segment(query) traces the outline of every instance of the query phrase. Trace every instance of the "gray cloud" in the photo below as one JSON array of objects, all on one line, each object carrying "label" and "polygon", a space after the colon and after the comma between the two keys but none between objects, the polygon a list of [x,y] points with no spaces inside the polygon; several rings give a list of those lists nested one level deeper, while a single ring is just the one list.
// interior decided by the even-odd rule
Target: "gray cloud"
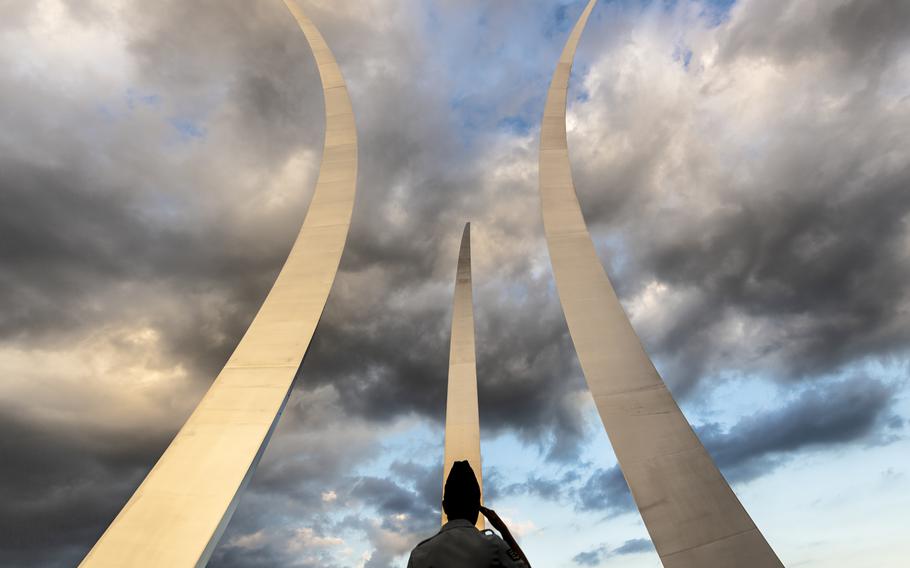
[{"label": "gray cloud", "polygon": [[654,551],[654,546],[650,540],[638,538],[625,541],[622,545],[612,549],[606,545],[602,545],[594,549],[576,554],[572,559],[578,566],[598,566],[605,560],[612,557]]},{"label": "gray cloud", "polygon": [[871,444],[889,443],[903,429],[904,421],[893,409],[895,386],[864,377],[858,377],[853,379],[808,389],[787,405],[765,414],[747,417],[726,431],[716,424],[707,424],[698,429],[698,433],[729,480],[745,481],[767,473],[780,463],[787,460],[798,450],[848,443],[861,440]]},{"label": "gray cloud", "polygon": [[631,493],[618,465],[609,468],[596,470],[577,491],[576,506],[581,511],[603,511],[611,515],[627,512],[634,509],[634,503]]},{"label": "gray cloud", "polygon": [[148,471],[148,456],[162,453],[173,433],[143,430],[131,432],[131,446],[120,444],[121,430],[113,428],[83,432],[70,431],[32,420],[4,406],[0,421],[4,435],[0,439],[0,455],[4,464],[0,471],[0,498],[4,504],[0,522],[3,564],[11,565],[71,566],[78,563],[85,554],[85,544],[97,538]]},{"label": "gray cloud", "polygon": [[819,52],[830,50],[835,58],[843,58],[843,65],[850,71],[865,66],[865,72],[880,73],[888,62],[907,42],[906,26],[910,21],[910,9],[898,0],[850,0],[836,3],[804,2],[790,10],[784,2],[745,3],[741,5],[734,23],[725,34],[728,48],[725,57],[774,57],[780,61],[789,64],[817,56]]},{"label": "gray cloud", "polygon": [[[72,565],[100,534],[184,419],[243,331],[281,265],[308,201],[321,149],[322,105],[311,54],[280,2],[129,2],[119,11],[103,1],[68,1],[69,28],[54,29],[53,39],[31,30],[34,3],[0,3],[0,320],[0,364],[4,375],[0,472],[5,494],[0,521],[0,563],[19,565]],[[890,404],[899,387],[868,379],[834,382],[822,376],[865,358],[904,353],[907,338],[908,214],[908,110],[896,68],[906,55],[906,9],[898,2],[802,2],[788,21],[777,4],[743,0],[717,29],[672,13],[604,4],[590,24],[576,71],[572,155],[581,199],[620,294],[675,392],[684,397],[713,389],[706,377],[761,373],[804,389],[799,397],[726,429],[710,423],[699,430],[727,474],[743,481],[767,472],[799,451],[844,443],[876,443],[901,432]],[[576,462],[587,435],[577,402],[585,389],[550,278],[537,205],[535,131],[553,62],[582,3],[367,2],[307,4],[337,56],[350,85],[361,141],[360,191],[341,271],[286,415],[212,563],[217,566],[326,566],[357,564],[334,539],[364,539],[374,548],[370,566],[392,565],[407,545],[431,533],[438,519],[440,475],[431,461],[393,463],[386,472],[357,470],[382,454],[382,429],[403,418],[440,422],[443,411],[451,285],[461,224],[475,221],[475,290],[483,435],[511,432],[569,471],[560,478],[487,479],[488,496],[527,494],[613,514],[632,505],[618,468],[590,472]],[[674,32],[690,42],[692,77],[663,88],[654,79],[671,75],[653,62],[667,60]],[[737,66],[773,59],[787,89]],[[659,312],[642,300],[655,281]],[[637,44],[651,55],[622,51]]]},{"label": "gray cloud", "polygon": [[[611,23],[595,23],[609,38],[614,52],[593,64],[591,79],[582,86],[587,97],[572,107],[581,122],[569,137],[585,138],[586,144],[570,142],[584,209],[601,238],[614,239],[600,248],[627,305],[644,296],[650,286],[667,287],[656,305],[672,304],[662,318],[638,322],[646,344],[662,363],[665,376],[679,395],[688,396],[702,377],[727,372],[773,371],[780,379],[797,380],[828,373],[866,355],[905,354],[909,326],[904,311],[893,307],[908,303],[904,282],[910,273],[906,244],[910,155],[893,149],[905,146],[910,118],[905,100],[906,80],[897,70],[909,52],[900,23],[907,10],[893,2],[803,2],[784,8],[773,2],[740,2],[726,25],[691,32],[675,48],[691,51],[691,61],[684,66],[673,60],[644,63],[622,76],[621,58],[635,58],[634,42],[662,43],[621,14]],[[877,66],[842,58],[842,52],[861,56],[865,50],[877,53]],[[747,101],[735,87],[747,88],[751,78],[758,82],[762,95]],[[693,24],[681,16],[660,15],[667,27]],[[725,342],[732,326],[744,326],[740,336]],[[865,21],[883,33],[879,36],[865,26]]]},{"label": "gray cloud", "polygon": [[495,501],[501,497],[517,495],[530,495],[542,499],[552,501],[561,501],[572,492],[574,484],[581,479],[581,475],[577,469],[571,468],[562,473],[559,477],[550,478],[536,474],[529,475],[525,481],[516,483],[503,483],[499,472],[494,469],[487,473],[484,482],[485,494]]},{"label": "gray cloud", "polygon": [[[698,435],[729,482],[746,482],[768,474],[792,459],[798,452],[839,446],[860,441],[872,445],[890,443],[903,434],[904,420],[894,409],[894,393],[898,387],[864,377],[808,388],[786,404],[774,410],[746,417],[728,429],[714,422],[695,427]],[[618,465],[594,471],[574,493],[576,508],[583,511],[602,511],[611,516],[634,510],[632,496]]]}]

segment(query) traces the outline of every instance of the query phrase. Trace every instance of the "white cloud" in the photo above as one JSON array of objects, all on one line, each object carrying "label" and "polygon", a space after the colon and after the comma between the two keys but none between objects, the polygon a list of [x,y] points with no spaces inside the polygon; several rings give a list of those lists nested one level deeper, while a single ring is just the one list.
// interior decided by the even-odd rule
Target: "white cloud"
[{"label": "white cloud", "polygon": [[345,541],[339,537],[321,536],[316,534],[312,528],[299,528],[294,533],[294,538],[289,544],[289,548],[294,549],[320,548],[341,546],[345,545]]}]

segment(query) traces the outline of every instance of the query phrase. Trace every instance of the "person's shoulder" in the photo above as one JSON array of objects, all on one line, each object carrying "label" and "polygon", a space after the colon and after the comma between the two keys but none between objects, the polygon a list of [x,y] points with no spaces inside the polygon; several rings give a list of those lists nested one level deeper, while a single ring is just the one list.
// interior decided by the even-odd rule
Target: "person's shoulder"
[{"label": "person's shoulder", "polygon": [[495,553],[499,555],[511,550],[507,543],[498,535],[493,530],[488,529],[481,532],[484,539],[488,542],[490,547],[494,549]]},{"label": "person's shoulder", "polygon": [[498,535],[491,530],[488,529],[482,532],[485,538],[495,550],[495,557],[500,561],[496,566],[517,567],[522,567],[527,566],[522,560],[520,555],[514,550]]},{"label": "person's shoulder", "polygon": [[493,530],[489,529],[485,529],[479,533],[490,543],[497,548],[508,547],[507,543],[497,534]]},{"label": "person's shoulder", "polygon": [[415,546],[413,550],[415,551],[421,547],[422,546],[432,541],[438,537],[442,534],[441,532],[437,532],[437,533],[420,542]]},{"label": "person's shoulder", "polygon": [[[495,547],[489,543],[473,525],[451,525],[445,527],[436,534],[429,538],[422,541],[412,549],[408,564],[409,568],[424,568],[428,566],[461,566],[465,565],[494,566],[493,560],[497,554]],[[468,561],[469,565],[462,562]]]},{"label": "person's shoulder", "polygon": [[408,568],[419,566],[419,564],[414,564],[424,561],[428,552],[431,547],[425,546],[441,534],[437,533],[432,536],[420,542],[413,548],[409,557]]}]

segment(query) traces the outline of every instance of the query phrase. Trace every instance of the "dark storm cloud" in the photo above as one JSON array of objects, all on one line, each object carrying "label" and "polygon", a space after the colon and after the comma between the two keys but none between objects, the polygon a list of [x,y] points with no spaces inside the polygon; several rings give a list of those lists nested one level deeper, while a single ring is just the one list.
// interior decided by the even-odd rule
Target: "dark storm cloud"
[{"label": "dark storm cloud", "polygon": [[[0,334],[40,339],[70,331],[77,335],[120,317],[153,319],[177,357],[209,381],[249,321],[280,266],[301,216],[293,207],[306,201],[296,196],[264,226],[241,219],[237,205],[214,197],[226,177],[252,162],[265,169],[276,168],[300,147],[318,150],[322,140],[318,85],[312,81],[313,59],[304,46],[282,39],[295,34],[292,26],[277,26],[278,33],[265,33],[280,15],[268,9],[240,18],[204,18],[202,12],[171,14],[175,21],[195,28],[193,33],[178,26],[165,26],[173,35],[160,38],[159,58],[174,57],[168,49],[184,50],[173,66],[154,60],[130,91],[139,90],[148,101],[133,108],[133,94],[97,92],[97,100],[76,100],[51,112],[40,112],[42,106],[55,107],[53,93],[31,92],[32,103],[21,95],[34,86],[17,84],[18,76],[3,76],[5,106],[10,120],[24,132],[16,148],[5,153],[0,171],[0,250],[4,263],[0,287]],[[196,152],[189,161],[181,158],[182,148],[172,148],[174,134],[148,121],[155,112],[167,120],[210,121],[225,125],[216,150]],[[139,62],[150,60],[148,37],[160,32],[155,18],[134,21],[133,50]],[[158,304],[162,298],[179,304],[188,317],[137,308],[146,300]],[[266,62],[279,60],[286,89],[277,94],[274,85],[259,75],[271,72]],[[220,101],[221,116],[204,115],[213,105],[212,94],[222,88],[211,81],[216,73],[226,86],[227,101]],[[112,290],[132,285],[157,286],[157,290],[130,291],[129,307],[112,300]],[[224,297],[219,314],[201,307],[212,294]],[[92,25],[87,2],[69,7]],[[26,151],[37,146],[53,159]],[[214,13],[232,13],[223,2]],[[97,107],[115,107],[111,118]],[[99,18],[98,26],[113,25],[109,18]],[[210,40],[217,35],[231,50]],[[178,2],[155,7],[175,10]]]},{"label": "dark storm cloud", "polygon": [[600,562],[603,551],[602,547],[597,549],[576,554],[573,558],[575,563],[581,566],[597,566]]},{"label": "dark storm cloud", "polygon": [[[718,61],[706,70],[700,62],[710,54],[697,52],[681,80],[690,82],[697,97],[655,87],[642,102],[633,101],[636,90],[661,81],[655,67],[643,67],[632,79],[621,77],[615,65],[602,64],[588,99],[575,105],[580,120],[603,120],[598,143],[617,155],[606,159],[584,145],[571,144],[586,215],[602,235],[614,239],[600,248],[622,297],[629,303],[655,280],[690,295],[653,329],[643,329],[643,338],[678,395],[687,396],[703,377],[735,369],[744,372],[772,369],[779,378],[797,380],[830,373],[863,356],[905,353],[910,327],[904,311],[894,307],[908,302],[905,283],[910,275],[906,239],[910,200],[910,157],[906,151],[910,119],[900,85],[889,83],[910,48],[905,31],[908,8],[901,2],[806,2],[796,3],[744,2],[734,7],[731,22],[719,30]],[[752,75],[775,52],[783,58],[773,69],[790,82],[764,81],[769,97],[749,105],[750,112],[768,124],[757,130],[739,115],[707,110],[716,96]],[[739,344],[724,345],[725,327],[741,320],[748,336]],[[738,139],[730,124],[752,128],[750,138]],[[633,27],[615,30],[614,43],[634,31]],[[724,141],[725,150],[712,146],[714,136]],[[810,68],[814,82],[801,84]],[[839,103],[824,107],[833,96]]]},{"label": "dark storm cloud", "polygon": [[[160,226],[144,212],[145,197],[131,192],[125,187],[104,187],[90,177],[78,174],[75,167],[63,170],[7,160],[0,167],[0,257],[4,265],[0,281],[0,335],[13,342],[34,344],[70,341],[98,322],[113,320],[126,314],[154,321],[156,327],[162,331],[174,355],[208,379],[221,364],[233,346],[227,337],[236,337],[247,324],[280,259],[275,252],[261,258],[252,252],[225,250],[213,244],[221,231],[214,228],[197,232],[195,228]],[[158,305],[159,313],[143,313],[136,296],[146,290],[129,291],[129,287],[156,287],[158,292],[170,293],[179,286],[196,302],[177,297],[184,315],[177,317],[165,311],[154,297],[148,300]],[[197,302],[205,291],[218,287],[232,299],[226,310],[206,315]],[[219,286],[219,279],[232,277],[239,272],[249,274],[246,281],[227,288]],[[209,319],[211,326],[199,324]]]},{"label": "dark storm cloud", "polygon": [[132,432],[129,447],[121,442],[123,431],[113,428],[78,431],[32,420],[22,411],[4,407],[0,413],[0,461],[3,465],[0,470],[0,560],[5,565],[14,566],[35,565],[60,568],[77,564],[85,554],[85,544],[97,539],[149,469],[148,456],[161,454],[173,433],[144,429]]},{"label": "dark storm cloud", "polygon": [[409,461],[407,462],[394,462],[389,469],[397,479],[407,481],[418,496],[418,501],[425,507],[430,507],[434,514],[441,514],[442,489],[440,469],[436,463],[428,466]]},{"label": "dark storm cloud", "polygon": [[654,549],[653,544],[650,540],[638,538],[639,539],[632,539],[628,540],[618,547],[612,552],[616,555],[623,555],[649,551]]},{"label": "dark storm cloud", "polygon": [[[874,445],[892,442],[904,433],[904,421],[894,410],[894,395],[898,387],[863,377],[809,387],[785,405],[769,412],[759,413],[745,418],[728,429],[712,422],[696,427],[699,437],[729,482],[745,482],[768,474],[787,462],[800,452],[858,442]],[[575,493],[576,507],[580,510],[594,510],[613,515],[634,510],[633,500],[619,466],[596,470]]]},{"label": "dark storm cloud", "polygon": [[[0,279],[0,333],[11,346],[67,345],[95,326],[136,312],[137,294],[119,291],[128,282],[180,279],[185,286],[209,280],[213,251],[186,231],[163,229],[144,217],[138,198],[118,188],[102,187],[74,166],[65,170],[4,159],[0,171],[0,257],[3,267]],[[96,540],[166,446],[179,424],[169,423],[138,428],[131,424],[111,423],[104,429],[48,419],[41,409],[46,395],[39,392],[29,401],[3,401],[0,471],[4,507],[0,508],[0,562],[11,565],[72,566],[84,555],[88,544]],[[205,364],[205,356],[223,360],[227,347],[199,325],[206,319],[196,305],[185,306],[184,318],[166,319],[172,315],[158,303],[162,313],[149,315],[170,342],[164,347],[192,366],[213,368],[215,363]],[[220,325],[242,330],[244,313],[232,325],[229,311],[214,319]]]},{"label": "dark storm cloud", "polygon": [[530,474],[525,481],[517,483],[502,484],[499,474],[496,470],[492,470],[484,479],[484,489],[486,494],[495,501],[501,496],[522,495],[529,495],[551,501],[558,501],[562,499],[572,490],[575,483],[581,479],[581,475],[576,469],[570,469],[559,477],[549,478],[535,474]]},{"label": "dark storm cloud", "polygon": [[[319,399],[320,392],[295,396],[257,473],[211,562],[212,566],[242,566],[253,550],[261,550],[263,557],[272,559],[274,565],[308,566],[307,554],[310,550],[327,565],[344,544],[325,545],[317,539],[301,539],[300,531],[315,531],[317,537],[362,538],[371,544],[373,551],[370,561],[376,566],[387,566],[403,551],[402,543],[411,545],[432,535],[438,528],[441,497],[441,473],[438,468],[438,458],[427,464],[410,461],[396,461],[372,475],[359,475],[354,471],[362,462],[383,454],[372,425],[353,425],[334,403]],[[352,565],[355,560],[349,559],[341,565]],[[321,422],[325,430],[317,429]]]},{"label": "dark storm cloud", "polygon": [[907,30],[910,25],[910,6],[899,0],[852,0],[836,7],[832,13],[830,31],[832,37],[852,59],[868,64],[872,57],[881,61],[893,56],[895,51],[910,40]]},{"label": "dark storm cloud", "polygon": [[[218,230],[203,235],[188,227],[161,226],[145,212],[146,196],[131,192],[130,188],[105,186],[101,182],[81,173],[75,165],[65,170],[14,161],[4,161],[0,169],[0,258],[4,264],[3,278],[0,282],[0,334],[9,339],[59,336],[69,331],[78,331],[89,322],[110,316],[115,307],[91,302],[92,298],[126,282],[179,281],[186,287],[212,285],[218,279],[240,270],[255,274],[263,269],[272,272],[280,254],[273,253],[264,259],[248,253],[222,249],[207,242]],[[267,277],[252,276],[250,282],[242,283],[233,291],[241,302],[252,303],[260,295]],[[187,353],[206,352],[195,343],[187,346]]]},{"label": "dark storm cloud", "polygon": [[[665,332],[657,348],[660,353],[696,367],[690,376],[696,377],[711,355],[712,327],[733,309],[753,318],[794,318],[793,324],[780,326],[770,340],[777,349],[768,362],[776,362],[781,377],[803,378],[834,371],[846,363],[873,353],[890,353],[905,347],[909,334],[902,314],[893,310],[893,302],[905,298],[905,282],[910,273],[902,249],[904,219],[910,209],[910,194],[905,190],[910,179],[910,167],[872,180],[855,179],[855,183],[867,185],[868,192],[835,203],[825,199],[823,185],[815,194],[735,210],[698,235],[649,251],[647,271],[664,281],[681,286],[699,284],[701,299]],[[807,259],[805,247],[813,248]],[[814,182],[794,180],[795,184]],[[714,269],[719,262],[725,269]]]},{"label": "dark storm cloud", "polygon": [[[429,282],[452,282],[455,247],[449,247],[469,212],[479,208],[476,190],[484,173],[471,166],[479,149],[462,145],[447,105],[446,78],[414,84],[413,74],[440,75],[432,61],[416,60],[414,52],[423,41],[419,33],[409,44],[365,26],[363,21],[315,11],[350,82],[361,140],[360,189],[351,232],[337,284],[303,370],[302,387],[308,389],[329,383],[339,390],[346,412],[375,420],[388,420],[413,411],[437,420],[443,407],[449,300],[443,287],[425,302],[390,302],[413,294]],[[556,426],[553,439],[545,442],[555,458],[571,455],[581,432],[571,404],[558,402],[567,389],[562,382],[547,381],[549,375],[570,376],[577,373],[570,353],[551,345],[554,339],[567,345],[564,326],[555,332],[540,326],[525,326],[523,336],[512,329],[517,313],[544,314],[548,322],[559,322],[560,314],[548,295],[539,293],[526,302],[505,304],[512,313],[491,305],[495,339],[482,341],[481,372],[492,377],[482,383],[485,428],[520,427],[531,439]],[[183,31],[207,9],[172,4],[154,14],[157,23],[133,45],[154,83],[190,89],[192,71],[164,74],[159,70],[173,67],[173,44],[192,54],[186,66],[197,70],[204,54],[216,52],[216,69],[226,65],[224,53],[242,52],[236,45],[217,50],[206,39],[247,33],[248,23],[236,29],[236,5],[220,11],[198,34]],[[269,108],[276,86],[258,81],[264,93],[252,107],[260,114],[280,117],[281,123],[306,124],[289,118],[282,108]],[[389,67],[381,88],[360,94],[358,85],[369,78],[363,64],[377,60]],[[260,59],[245,55],[229,64],[231,72],[260,67]],[[524,276],[528,271],[525,258],[511,261]],[[294,61],[281,59],[265,69],[292,66]],[[297,85],[280,85],[281,93],[296,93]],[[360,43],[351,46],[344,38],[360,36]],[[580,388],[577,380],[568,382],[571,391]],[[395,212],[403,207],[409,213],[403,218]],[[300,43],[300,38],[283,39],[284,43]],[[525,343],[535,348],[535,354],[526,353]],[[269,133],[273,125],[264,121],[262,128]],[[243,77],[232,79],[232,84],[244,84]],[[356,303],[360,310],[344,309]]]},{"label": "dark storm cloud", "polygon": [[576,500],[576,507],[583,511],[602,511],[608,514],[613,515],[629,511],[634,509],[634,502],[626,482],[618,465],[605,469],[599,469],[594,472],[577,491]]},{"label": "dark storm cloud", "polygon": [[[518,300],[497,294],[497,306],[479,301],[477,318],[479,397],[481,401],[481,424],[485,431],[496,432],[508,428],[529,441],[540,445],[550,459],[565,460],[575,456],[584,431],[584,423],[570,395],[583,387],[563,320],[557,306],[547,302],[546,289],[540,287]],[[369,312],[343,322],[336,322],[329,314],[303,367],[302,382],[304,388],[330,383],[338,390],[343,404],[349,412],[374,419],[388,419],[405,412],[418,412],[434,420],[443,418],[448,351],[449,299],[443,295],[435,305],[417,306],[394,303],[371,306]],[[364,290],[364,295],[375,296],[377,291]]]},{"label": "dark storm cloud", "polygon": [[302,145],[320,148],[323,123],[320,83],[314,79],[315,65],[307,44],[280,3],[215,2],[207,1],[190,3],[166,1],[153,4],[139,3],[129,18],[134,26],[129,48],[138,66],[143,86],[155,92],[163,92],[174,99],[175,114],[196,121],[210,119],[213,111],[228,113],[232,128],[242,133],[242,145],[231,158],[265,167],[277,167]]},{"label": "dark storm cloud", "polygon": [[796,451],[861,441],[871,444],[887,443],[903,431],[903,419],[893,411],[894,395],[898,387],[863,377],[816,386],[805,391],[787,405],[765,414],[748,417],[725,432],[717,424],[707,424],[698,429],[699,435],[728,479],[732,481],[745,481],[766,474],[779,464],[790,458]]},{"label": "dark storm cloud", "polygon": [[[403,547],[433,533],[441,495],[440,474],[432,463],[396,462],[387,471],[361,475],[356,468],[377,456],[381,427],[407,415],[440,421],[444,404],[448,329],[457,242],[464,220],[477,221],[475,288],[481,416],[485,435],[507,431],[540,448],[544,460],[572,464],[586,435],[577,395],[585,389],[543,255],[535,176],[491,177],[496,167],[536,168],[536,148],[503,151],[497,144],[527,132],[533,138],[553,64],[579,1],[560,12],[549,3],[438,2],[427,15],[415,3],[367,1],[306,6],[334,51],[349,83],[360,135],[360,186],[353,224],[339,275],[288,410],[216,554],[212,566],[335,566],[341,557],[326,537],[365,538],[375,550],[368,566],[390,566]],[[300,224],[316,164],[283,174],[296,156],[318,159],[322,141],[322,104],[310,50],[280,2],[223,1],[131,3],[116,20],[104,2],[69,1],[69,14],[87,28],[121,26],[130,65],[125,85],[94,84],[91,73],[59,93],[17,75],[11,64],[0,73],[0,339],[13,348],[66,345],[113,325],[142,324],[161,334],[160,357],[188,370],[188,381],[203,385],[218,371],[267,291]],[[784,122],[767,158],[747,156],[761,174],[693,177],[691,186],[728,186],[755,199],[732,199],[696,227],[685,210],[677,217],[654,216],[648,185],[673,151],[680,111],[696,103],[676,100],[644,110],[654,118],[618,145],[591,138],[591,157],[573,144],[577,181],[587,216],[597,228],[622,232],[617,290],[629,301],[652,279],[701,292],[644,340],[670,371],[668,378],[683,395],[707,374],[758,369],[789,379],[806,378],[906,344],[908,326],[894,306],[902,301],[909,267],[901,245],[907,211],[906,113],[875,97],[872,81],[833,121],[813,120],[811,95],[801,121]],[[3,504],[0,564],[71,565],[89,549],[194,404],[195,400],[180,400],[156,431],[112,425],[110,431],[55,424],[31,408],[3,415],[1,477],[18,491]],[[700,431],[728,475],[745,480],[769,471],[796,452],[817,446],[877,440],[899,422],[890,413],[893,387],[871,380],[834,383],[848,394],[837,399],[820,384],[778,409],[724,429],[710,424]],[[905,7],[878,0],[823,9],[821,18],[780,21],[777,4],[743,1],[748,17],[734,18],[721,51],[731,67],[738,58],[824,59],[835,44],[820,92],[843,94],[834,74],[863,78],[868,61],[887,71],[904,48]],[[488,496],[525,493],[609,513],[630,509],[631,501],[618,467],[592,472],[579,467],[554,480],[534,475],[523,481],[488,479]],[[585,39],[591,58],[575,69],[578,81],[637,24],[617,3],[602,4]],[[761,356],[716,346],[725,333],[713,325],[731,312],[772,322],[777,331],[758,341]],[[589,104],[618,107],[626,122],[598,121],[602,133],[637,123],[634,105],[602,98],[594,91]],[[0,2],[0,31],[26,25],[30,3]],[[597,153],[617,146],[630,149],[614,162]],[[115,406],[120,392],[97,394]]]},{"label": "dark storm cloud", "polygon": [[[332,566],[337,564],[339,551],[347,546],[344,541],[349,538],[363,538],[373,546],[375,566],[401,553],[399,542],[420,540],[431,534],[438,525],[439,508],[422,495],[430,468],[411,462],[395,462],[384,473],[388,476],[356,475],[353,471],[360,462],[374,455],[377,444],[374,434],[339,422],[330,427],[331,435],[322,432],[306,433],[315,423],[310,421],[309,426],[299,423],[301,417],[291,415],[291,423],[278,427],[286,432],[276,436],[277,445],[271,448],[257,471],[256,480],[244,494],[238,513],[230,524],[210,564],[214,566],[245,566],[249,561],[285,566]],[[340,565],[353,565],[354,559],[348,559]]]},{"label": "dark storm cloud", "polygon": [[[161,345],[138,357],[162,358],[190,370],[190,379],[208,382],[223,362],[272,282],[301,217],[301,197],[287,199],[289,212],[275,211],[269,223],[246,225],[236,206],[214,198],[227,178],[249,172],[245,165],[276,167],[297,149],[321,145],[321,107],[310,52],[292,43],[305,58],[295,65],[293,48],[281,76],[295,92],[285,103],[296,108],[278,120],[268,110],[282,102],[267,82],[256,81],[256,74],[269,71],[255,59],[268,59],[283,42],[264,30],[261,17],[247,18],[227,36],[224,29],[214,32],[248,58],[236,68],[247,75],[228,82],[230,100],[218,106],[221,116],[204,116],[213,90],[201,50],[216,57],[224,52],[216,43],[184,45],[188,53],[174,66],[160,65],[191,83],[180,90],[157,75],[141,78],[125,92],[107,93],[103,81],[95,87],[88,76],[63,97],[8,66],[1,77],[5,134],[0,139],[0,335],[9,349],[78,349],[88,338],[122,326],[149,327],[162,337]],[[34,370],[4,367],[4,386],[26,380],[18,376],[27,372],[41,376],[27,402],[3,400],[2,467],[4,504],[0,511],[0,563],[7,565],[71,566],[79,562],[159,456],[196,399],[146,401],[174,408],[152,425],[111,419],[103,429],[92,425],[92,410],[81,411],[74,400],[69,419],[53,419],[60,401],[41,386],[69,373],[44,357],[33,361]],[[218,150],[179,145],[168,123],[180,117],[206,124]],[[70,7],[81,23],[95,30],[114,25],[106,8],[81,3]],[[98,389],[88,375],[84,389],[117,408],[135,387]],[[257,213],[256,202],[240,204],[242,214]],[[152,32],[139,21],[132,32],[143,37]],[[278,150],[265,143],[280,137]],[[188,392],[175,383],[173,393]],[[291,24],[284,31],[297,37]],[[207,26],[210,18],[195,18]],[[21,14],[22,26],[30,14]]]},{"label": "dark storm cloud", "polygon": [[484,378],[479,384],[479,395],[485,403],[481,407],[482,427],[494,430],[509,428],[515,430],[528,441],[536,441],[545,452],[547,459],[564,462],[576,458],[585,430],[584,419],[571,395],[585,388],[562,314],[554,303],[546,301],[551,297],[542,287],[528,289],[523,301],[511,302],[505,297],[500,296],[500,310],[485,304],[485,315],[478,315],[478,345],[478,376]]},{"label": "dark storm cloud", "polygon": [[[346,412],[373,420],[388,420],[412,411],[438,421],[444,402],[450,298],[447,293],[454,276],[454,256],[462,223],[480,209],[485,197],[477,193],[484,173],[475,166],[480,148],[463,144],[449,105],[447,86],[453,81],[434,60],[464,56],[426,49],[416,58],[426,40],[419,32],[407,42],[398,36],[381,33],[342,9],[342,15],[313,11],[347,75],[357,116],[360,139],[360,187],[351,230],[337,283],[303,369],[301,385],[306,390],[329,384],[338,390]],[[507,297],[478,306],[478,335],[483,421],[484,429],[518,428],[528,440],[540,441],[554,459],[566,459],[576,452],[582,429],[575,409],[566,396],[581,388],[561,313],[544,284],[520,302]],[[181,30],[206,8],[172,5],[154,16],[161,21],[136,44],[145,68],[159,69],[174,65],[170,54],[171,38],[195,58],[212,51],[241,52],[236,46],[216,51],[204,39],[223,35],[207,28],[196,39]],[[383,61],[382,88],[361,92],[360,84],[371,79],[367,63]],[[226,18],[224,36],[235,34],[234,7],[224,10],[205,26],[216,26]],[[529,278],[528,260],[517,256],[504,267],[519,278]],[[422,301],[403,301],[428,285],[446,285]],[[261,61],[245,55],[229,69],[258,68]],[[521,74],[500,65],[486,65],[500,76]],[[280,108],[259,113],[278,116],[282,122],[295,122]],[[294,62],[283,58],[266,69],[292,66]],[[510,10],[491,9],[497,22],[508,15]],[[296,93],[297,84],[281,85],[281,93]],[[182,73],[157,78],[162,82],[183,78]],[[482,107],[496,91],[484,88]],[[414,81],[419,75],[435,80]],[[298,36],[283,41],[300,43]],[[272,123],[263,123],[267,133]]]},{"label": "dark storm cloud", "polygon": [[272,568],[279,566],[290,568],[341,568],[345,565],[340,565],[334,562],[330,554],[310,553],[307,560],[301,560],[299,555],[293,555],[283,554],[270,547],[265,546],[251,549],[231,547],[231,556],[223,558],[219,555],[215,555],[208,565],[214,568]]},{"label": "dark storm cloud", "polygon": [[606,544],[592,550],[579,553],[573,557],[573,561],[580,566],[598,566],[605,560],[611,557],[647,552],[655,550],[651,540],[638,538],[628,540],[618,547],[610,549]]},{"label": "dark storm cloud", "polygon": [[815,56],[821,51],[833,48],[839,56],[846,57],[846,66],[871,65],[873,72],[879,72],[889,58],[908,41],[907,27],[910,23],[910,8],[899,0],[851,0],[844,2],[804,2],[799,5],[790,5],[782,1],[744,3],[734,25],[727,32],[727,51],[725,57],[745,56],[764,57],[771,55],[783,62],[792,63]]},{"label": "dark storm cloud", "polygon": [[[290,508],[273,494],[255,491],[251,497],[253,503],[245,504],[246,514],[231,525],[212,561],[211,566],[242,566],[253,550],[261,550],[274,565],[309,566],[309,559],[300,564],[301,557],[311,554],[320,555],[320,537],[342,537],[363,533],[374,548],[367,566],[383,567],[392,566],[395,558],[405,552],[400,543],[407,543],[407,548],[435,533],[441,512],[436,499],[434,508],[420,490],[432,469],[434,485],[439,494],[437,470],[409,462],[392,464],[389,478],[365,476],[336,479],[332,485],[338,489],[337,503],[318,505],[297,503]],[[287,530],[287,518],[275,519],[276,510],[293,519],[293,525],[316,527],[319,532],[316,539],[300,539],[300,534]],[[325,514],[334,506],[353,512],[355,502],[367,515],[348,514],[335,521]],[[311,529],[303,529],[305,535],[311,534]],[[327,556],[320,561],[326,562],[331,557]],[[400,484],[392,478],[404,480]],[[296,547],[295,540],[302,540]]]},{"label": "dark storm cloud", "polygon": [[[35,335],[45,331],[71,329],[85,319],[77,311],[86,308],[84,300],[99,280],[116,278],[129,268],[123,265],[123,253],[139,247],[151,240],[127,213],[127,206],[117,193],[84,194],[71,189],[85,182],[73,178],[72,173],[50,171],[27,164],[5,161],[0,168],[0,256],[5,268],[0,287],[2,306],[0,313],[0,334],[7,338],[12,335]],[[59,231],[49,232],[47,227],[59,227]]]},{"label": "dark storm cloud", "polygon": [[430,516],[433,511],[417,499],[417,494],[410,490],[403,488],[391,480],[386,478],[362,477],[357,482],[351,493],[352,497],[364,500],[367,505],[373,507],[380,513],[381,517],[387,519],[399,514],[417,514],[424,517]]}]

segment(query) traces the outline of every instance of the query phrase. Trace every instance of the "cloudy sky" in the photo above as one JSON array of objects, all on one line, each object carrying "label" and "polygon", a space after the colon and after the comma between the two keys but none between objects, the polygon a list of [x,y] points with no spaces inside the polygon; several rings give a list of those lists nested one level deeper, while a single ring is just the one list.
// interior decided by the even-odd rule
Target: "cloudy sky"
[{"label": "cloudy sky", "polygon": [[[876,568],[906,565],[910,474],[910,7],[905,0],[601,0],[580,45],[570,91],[569,146],[581,202],[601,257],[637,330],[686,414],[786,566]],[[323,134],[321,89],[308,46],[280,0],[0,0],[0,565],[64,567],[77,563],[117,513],[194,407],[251,320],[290,248],[315,183]],[[563,43],[584,2],[569,0],[300,0],[334,51],[348,83],[360,133],[359,194],[348,244],[331,297],[287,411],[210,565],[216,567],[403,567],[410,548],[438,527],[450,305],[458,243],[464,221],[473,221],[476,318],[485,485],[488,503],[511,523],[536,567],[659,567],[580,374],[556,294],[541,227],[537,189],[537,144],[546,88]]]}]

